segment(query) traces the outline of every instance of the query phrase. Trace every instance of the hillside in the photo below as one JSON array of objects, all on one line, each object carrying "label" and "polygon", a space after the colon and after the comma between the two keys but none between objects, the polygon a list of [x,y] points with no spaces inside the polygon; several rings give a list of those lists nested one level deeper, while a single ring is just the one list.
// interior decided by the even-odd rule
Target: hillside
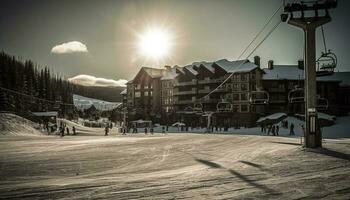
[{"label": "hillside", "polygon": [[82,96],[91,98],[98,99],[111,102],[121,102],[122,100],[122,96],[119,94],[126,88],[124,87],[110,87],[90,86],[86,86],[76,85],[76,88],[74,89],[74,93]]}]

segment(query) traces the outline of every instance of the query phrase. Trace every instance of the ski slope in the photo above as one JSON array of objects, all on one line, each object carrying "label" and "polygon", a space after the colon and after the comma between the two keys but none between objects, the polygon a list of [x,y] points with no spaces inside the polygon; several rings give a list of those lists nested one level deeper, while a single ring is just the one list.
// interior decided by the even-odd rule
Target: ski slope
[{"label": "ski slope", "polygon": [[79,95],[74,94],[73,96],[73,100],[75,107],[76,107],[80,110],[84,110],[90,108],[93,104],[97,110],[104,111],[112,110],[116,108],[122,104],[119,102],[109,102],[101,100],[90,98]]}]

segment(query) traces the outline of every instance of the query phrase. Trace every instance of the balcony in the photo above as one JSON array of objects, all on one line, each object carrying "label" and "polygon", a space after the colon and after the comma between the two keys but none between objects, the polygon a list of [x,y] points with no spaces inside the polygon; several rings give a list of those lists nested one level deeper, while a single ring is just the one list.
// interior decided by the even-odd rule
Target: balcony
[{"label": "balcony", "polygon": [[177,104],[192,104],[195,102],[190,99],[188,100],[179,100],[176,102],[174,103]]},{"label": "balcony", "polygon": [[287,100],[283,99],[271,99],[270,98],[269,103],[287,103]]},{"label": "balcony", "polygon": [[194,89],[187,91],[176,91],[174,92],[174,96],[181,95],[183,95],[196,94],[196,90],[192,90]]},{"label": "balcony", "polygon": [[269,88],[268,91],[271,92],[286,92],[286,89],[284,88]]},{"label": "balcony", "polygon": [[197,83],[197,81],[191,80],[193,81],[181,82],[175,81],[174,85],[175,87],[178,86],[183,86],[196,85]]},{"label": "balcony", "polygon": [[211,79],[199,80],[198,83],[201,84],[205,84],[216,83],[220,83],[224,81],[224,79],[220,78],[216,79]]},{"label": "balcony", "polygon": [[215,89],[203,89],[198,91],[198,93],[202,94],[206,94],[212,92],[212,91],[214,92],[213,93],[226,92],[226,89],[224,88],[220,88],[216,89],[215,91],[213,91]]}]

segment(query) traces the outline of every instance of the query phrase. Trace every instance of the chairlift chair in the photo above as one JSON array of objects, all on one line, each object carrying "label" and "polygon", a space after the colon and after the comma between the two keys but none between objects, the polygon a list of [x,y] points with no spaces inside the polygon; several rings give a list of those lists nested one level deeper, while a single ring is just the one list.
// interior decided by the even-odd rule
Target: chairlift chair
[{"label": "chairlift chair", "polygon": [[326,98],[320,97],[318,94],[317,99],[317,105],[316,107],[318,111],[323,111],[328,109],[328,100]]},{"label": "chairlift chair", "polygon": [[222,101],[222,102],[217,103],[216,109],[217,107],[217,112],[228,112],[232,111],[233,107],[233,106],[230,102],[223,100]]},{"label": "chairlift chair", "polygon": [[317,77],[332,75],[337,65],[337,57],[331,50],[327,49],[326,42],[325,34],[324,33],[324,29],[322,25],[321,27],[322,35],[324,46],[324,52],[322,52],[320,58],[318,58],[316,62],[317,66],[316,76],[319,76]]},{"label": "chairlift chair", "polygon": [[288,102],[291,103],[304,103],[305,101],[305,96],[304,89],[302,88],[297,88],[290,90],[288,94]]},{"label": "chairlift chair", "polygon": [[194,103],[193,110],[193,111],[198,112],[203,112],[203,107],[202,103]]},{"label": "chairlift chair", "polygon": [[265,105],[269,103],[269,93],[266,91],[253,91],[249,93],[249,100],[250,104],[255,105]]},{"label": "chairlift chair", "polygon": [[329,52],[322,52],[321,56],[317,59],[316,63],[317,65],[317,69],[316,74],[318,77],[332,75],[337,65],[337,58],[335,54],[329,50],[327,51]]},{"label": "chairlift chair", "polygon": [[188,106],[186,107],[185,107],[184,111],[193,111],[194,110],[193,107],[189,106]]}]

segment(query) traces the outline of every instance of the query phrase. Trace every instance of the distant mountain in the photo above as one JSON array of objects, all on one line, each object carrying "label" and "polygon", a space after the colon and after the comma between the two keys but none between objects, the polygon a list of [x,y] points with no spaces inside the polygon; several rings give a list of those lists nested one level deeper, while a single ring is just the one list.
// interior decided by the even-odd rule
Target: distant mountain
[{"label": "distant mountain", "polygon": [[114,102],[103,101],[98,99],[90,98],[79,95],[73,94],[73,100],[75,107],[76,107],[80,110],[84,110],[89,108],[93,105],[98,110],[104,111],[111,110],[112,110],[117,107],[122,103]]},{"label": "distant mountain", "polygon": [[74,94],[80,95],[86,97],[102,100],[110,102],[122,102],[122,96],[119,94],[126,88],[124,87],[107,87],[93,86],[89,86],[75,85],[74,92]]}]

